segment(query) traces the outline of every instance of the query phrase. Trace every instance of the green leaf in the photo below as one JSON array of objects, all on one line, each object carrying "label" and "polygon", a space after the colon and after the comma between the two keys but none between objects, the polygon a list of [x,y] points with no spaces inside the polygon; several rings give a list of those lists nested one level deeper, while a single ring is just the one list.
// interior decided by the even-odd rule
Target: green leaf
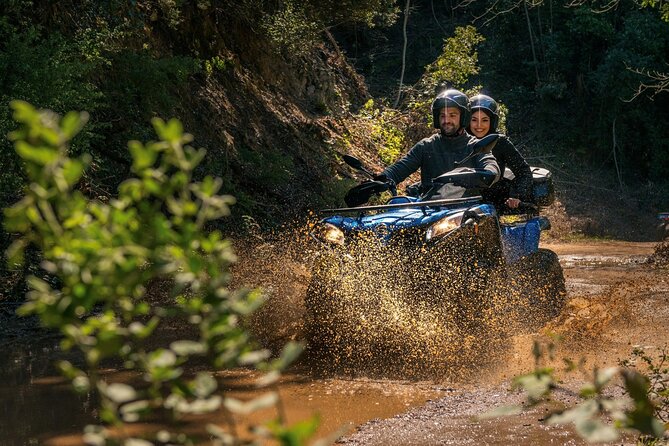
[{"label": "green leaf", "polygon": [[599,442],[613,442],[619,438],[619,433],[615,428],[598,420],[588,419],[583,419],[575,421],[575,427],[578,434],[587,441],[592,443]]},{"label": "green leaf", "polygon": [[146,440],[137,438],[130,438],[128,439],[123,442],[124,446],[155,446],[150,442]]},{"label": "green leaf", "polygon": [[217,389],[218,385],[215,379],[211,374],[202,372],[197,374],[193,384],[194,384],[194,391],[195,395],[199,398],[203,398],[207,397],[213,393]]},{"label": "green leaf", "polygon": [[314,435],[320,424],[320,417],[316,414],[309,418],[298,422],[292,425],[287,427],[276,422],[269,423],[268,427],[280,444],[286,446],[301,446],[307,443],[305,442]]},{"label": "green leaf", "polygon": [[274,370],[264,374],[256,380],[255,385],[260,388],[268,386],[277,383],[281,377],[281,373],[277,370]]},{"label": "green leaf", "polygon": [[260,350],[244,353],[240,356],[238,361],[240,365],[251,365],[256,364],[269,358],[271,354],[270,350],[264,349]]},{"label": "green leaf", "polygon": [[197,414],[202,414],[214,412],[221,407],[223,400],[220,395],[216,395],[205,399],[197,399],[191,402],[182,401],[178,404],[176,410],[182,413]]},{"label": "green leaf", "polygon": [[595,385],[600,389],[607,385],[610,381],[619,371],[619,367],[609,367],[602,371],[598,370],[595,371]]},{"label": "green leaf", "polygon": [[523,388],[527,393],[528,397],[532,403],[536,402],[548,394],[554,383],[552,376],[552,369],[539,369],[533,373],[516,377],[513,382],[513,386],[516,388]]},{"label": "green leaf", "polygon": [[139,421],[141,412],[146,412],[150,409],[150,405],[148,400],[140,400],[125,404],[121,407],[119,411],[124,421],[129,422],[134,422]]},{"label": "green leaf", "polygon": [[145,169],[153,166],[157,158],[158,153],[146,147],[138,141],[129,141],[128,147],[133,159],[132,169],[136,172],[140,172]]},{"label": "green leaf", "polygon": [[62,119],[60,125],[63,133],[67,140],[72,140],[77,133],[81,130],[88,120],[89,116],[87,112],[82,112],[81,114],[76,112],[68,112]]},{"label": "green leaf", "polygon": [[595,416],[598,412],[598,404],[596,400],[592,399],[584,402],[571,409],[568,409],[560,413],[552,415],[546,419],[547,424],[561,424],[572,423]]},{"label": "green leaf", "polygon": [[37,122],[39,121],[39,114],[36,108],[27,102],[20,100],[14,100],[10,102],[10,107],[14,110],[13,119],[18,122],[27,124]]},{"label": "green leaf", "polygon": [[137,393],[133,387],[126,384],[120,383],[113,383],[106,386],[104,390],[104,394],[111,400],[118,404],[126,403],[133,400],[137,398]]},{"label": "green leaf", "polygon": [[280,358],[273,362],[272,367],[277,370],[283,370],[295,361],[304,350],[305,346],[304,343],[289,341],[284,347],[281,354]]},{"label": "green leaf", "polygon": [[88,377],[84,375],[79,375],[72,379],[72,385],[76,393],[82,395],[87,394],[90,390],[90,381]]},{"label": "green leaf", "polygon": [[160,349],[153,352],[149,355],[149,363],[151,367],[170,367],[176,365],[176,355],[170,350]]},{"label": "green leaf", "polygon": [[582,398],[592,398],[596,396],[597,395],[597,391],[596,387],[592,384],[590,383],[586,383],[588,384],[583,385],[579,392],[579,396]]},{"label": "green leaf", "polygon": [[15,144],[15,149],[18,155],[25,160],[33,162],[41,166],[45,166],[52,163],[58,159],[60,153],[55,149],[50,147],[40,146],[34,146],[24,141],[19,140]]},{"label": "green leaf", "polygon": [[178,340],[180,341],[175,341],[170,344],[170,349],[178,355],[182,356],[197,355],[204,354],[206,351],[206,346],[201,343],[196,341],[184,340]]},{"label": "green leaf", "polygon": [[275,392],[269,392],[260,397],[247,402],[245,402],[232,398],[224,398],[223,404],[225,408],[234,413],[241,415],[248,415],[254,411],[274,406],[278,401],[278,394]]},{"label": "green leaf", "polygon": [[647,377],[631,369],[623,369],[622,373],[625,384],[625,387],[631,398],[636,402],[644,402],[648,401],[648,396],[647,394],[649,382]]},{"label": "green leaf", "polygon": [[29,243],[24,239],[18,239],[13,242],[6,251],[6,255],[9,265],[15,264],[19,266],[23,265],[24,261],[24,257],[25,249]]}]

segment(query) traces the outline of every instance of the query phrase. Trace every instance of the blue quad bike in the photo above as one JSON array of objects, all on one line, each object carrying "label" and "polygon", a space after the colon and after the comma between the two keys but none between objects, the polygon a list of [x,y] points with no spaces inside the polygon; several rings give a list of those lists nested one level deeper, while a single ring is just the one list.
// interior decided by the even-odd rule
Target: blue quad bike
[{"label": "blue quad bike", "polygon": [[[397,195],[393,184],[373,180],[374,175],[355,158],[345,155],[344,162],[373,179],[350,189],[346,197],[348,207],[320,211],[327,216],[315,225],[310,235],[317,241],[317,257],[305,299],[306,314],[305,325],[308,348],[312,355],[341,370],[367,369],[385,373],[390,367],[404,375],[420,370],[431,373],[447,364],[461,363],[465,358],[481,357],[511,333],[535,329],[557,315],[566,300],[565,281],[556,253],[538,247],[541,231],[551,228],[548,219],[538,215],[541,207],[550,204],[554,198],[550,171],[533,167],[534,203],[520,204],[524,214],[504,216],[480,194],[494,181],[494,175],[483,170],[459,167],[434,179],[430,188],[414,195]],[[489,153],[499,135],[489,135],[472,143],[470,154],[463,162],[478,153]],[[365,205],[371,197],[390,190],[391,197],[385,204]],[[513,174],[507,170],[505,180],[513,180]]]}]

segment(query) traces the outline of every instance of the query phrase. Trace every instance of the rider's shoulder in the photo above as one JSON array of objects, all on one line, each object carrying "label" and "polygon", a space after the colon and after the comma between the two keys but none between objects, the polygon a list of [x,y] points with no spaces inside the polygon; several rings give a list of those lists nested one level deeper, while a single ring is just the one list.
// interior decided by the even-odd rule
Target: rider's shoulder
[{"label": "rider's shoulder", "polygon": [[420,142],[424,144],[430,144],[441,139],[441,134],[439,133],[433,133],[433,134],[422,139]]},{"label": "rider's shoulder", "polygon": [[441,138],[439,133],[435,133],[422,139],[419,141],[414,145],[414,149],[419,148],[423,148],[427,147],[432,146],[440,140]]}]

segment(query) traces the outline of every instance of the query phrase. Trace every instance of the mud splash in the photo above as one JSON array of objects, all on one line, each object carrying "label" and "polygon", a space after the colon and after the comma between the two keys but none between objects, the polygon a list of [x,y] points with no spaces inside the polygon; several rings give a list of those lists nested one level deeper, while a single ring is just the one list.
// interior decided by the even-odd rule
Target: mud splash
[{"label": "mud splash", "polygon": [[463,380],[482,371],[506,353],[510,334],[530,330],[546,321],[555,311],[550,300],[556,290],[546,289],[522,267],[512,271],[510,276],[501,274],[496,266],[482,267],[468,256],[457,257],[447,252],[409,258],[401,246],[382,246],[375,240],[359,239],[343,253],[332,253],[308,237],[308,227],[298,227],[268,236],[254,244],[245,243],[240,252],[255,253],[253,257],[245,256],[234,270],[235,284],[263,288],[268,294],[267,304],[252,319],[253,330],[263,344],[275,348],[287,340],[309,339],[309,348],[302,362],[317,376],[358,376],[401,379],[430,379],[443,382]]}]

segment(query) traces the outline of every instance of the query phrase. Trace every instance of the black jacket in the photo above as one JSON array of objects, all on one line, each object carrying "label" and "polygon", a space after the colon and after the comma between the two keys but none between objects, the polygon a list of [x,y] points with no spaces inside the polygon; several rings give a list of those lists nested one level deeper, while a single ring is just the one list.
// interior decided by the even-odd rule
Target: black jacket
[{"label": "black jacket", "polygon": [[497,205],[501,205],[509,197],[517,198],[525,202],[533,202],[532,177],[531,169],[529,165],[511,142],[508,137],[502,135],[493,149],[492,153],[496,159],[503,177],[505,168],[508,167],[513,173],[515,177],[512,181],[505,180],[501,180],[493,185],[484,195],[488,199]]},{"label": "black jacket", "polygon": [[468,154],[467,143],[475,138],[464,131],[461,135],[454,137],[445,137],[438,133],[420,141],[401,159],[384,170],[383,174],[398,184],[420,168],[421,172],[421,183],[423,187],[429,187],[432,183],[432,179],[457,167],[468,167],[481,168],[494,173],[499,180],[501,171],[494,157],[490,154],[480,154],[475,156],[461,166],[455,166],[455,162],[464,159]]}]

